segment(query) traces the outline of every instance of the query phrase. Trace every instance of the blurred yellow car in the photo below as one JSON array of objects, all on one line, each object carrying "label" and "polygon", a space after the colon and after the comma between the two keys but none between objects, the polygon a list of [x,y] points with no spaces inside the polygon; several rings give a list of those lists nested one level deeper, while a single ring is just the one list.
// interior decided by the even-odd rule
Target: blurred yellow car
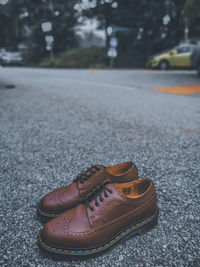
[{"label": "blurred yellow car", "polygon": [[147,66],[153,68],[161,68],[159,69],[165,70],[171,68],[176,68],[178,67],[183,68],[187,68],[191,67],[191,56],[193,52],[195,46],[193,45],[188,45],[190,44],[186,45],[181,45],[174,48],[170,50],[154,56],[150,57],[147,62]]}]

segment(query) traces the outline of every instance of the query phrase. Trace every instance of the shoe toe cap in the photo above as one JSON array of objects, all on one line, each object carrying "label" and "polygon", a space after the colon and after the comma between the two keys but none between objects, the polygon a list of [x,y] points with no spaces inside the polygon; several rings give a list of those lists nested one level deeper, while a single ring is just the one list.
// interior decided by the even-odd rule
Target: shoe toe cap
[{"label": "shoe toe cap", "polygon": [[39,203],[39,208],[44,211],[51,212],[57,211],[59,207],[59,200],[56,196],[55,198],[55,194],[53,192],[51,193],[50,193],[44,196]]},{"label": "shoe toe cap", "polygon": [[70,245],[70,242],[68,245],[67,239],[68,239],[63,230],[63,229],[65,222],[60,215],[58,218],[53,219],[44,225],[41,234],[43,241],[51,246],[55,246]]}]

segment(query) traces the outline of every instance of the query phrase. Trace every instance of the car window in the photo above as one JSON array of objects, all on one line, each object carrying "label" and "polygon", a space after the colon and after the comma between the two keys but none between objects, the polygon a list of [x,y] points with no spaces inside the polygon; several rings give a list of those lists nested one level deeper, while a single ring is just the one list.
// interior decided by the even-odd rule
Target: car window
[{"label": "car window", "polygon": [[191,52],[191,47],[180,47],[182,48],[177,48],[177,53],[179,54],[184,53]]}]

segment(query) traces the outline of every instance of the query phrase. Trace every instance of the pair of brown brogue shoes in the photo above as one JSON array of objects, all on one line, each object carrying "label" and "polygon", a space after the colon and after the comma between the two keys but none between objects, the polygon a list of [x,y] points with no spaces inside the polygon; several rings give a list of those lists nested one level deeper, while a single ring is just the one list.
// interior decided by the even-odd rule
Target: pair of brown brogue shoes
[{"label": "pair of brown brogue shoes", "polygon": [[101,165],[95,165],[79,175],[71,184],[57,189],[43,197],[38,205],[38,214],[43,218],[47,220],[52,219],[44,225],[43,229],[39,234],[39,243],[42,248],[50,252],[73,256],[80,256],[89,255],[101,252],[109,248],[119,241],[132,235],[144,233],[154,227],[157,223],[158,211],[156,193],[155,187],[150,179],[138,180],[138,172],[134,162],[125,162],[114,166],[105,167]]}]

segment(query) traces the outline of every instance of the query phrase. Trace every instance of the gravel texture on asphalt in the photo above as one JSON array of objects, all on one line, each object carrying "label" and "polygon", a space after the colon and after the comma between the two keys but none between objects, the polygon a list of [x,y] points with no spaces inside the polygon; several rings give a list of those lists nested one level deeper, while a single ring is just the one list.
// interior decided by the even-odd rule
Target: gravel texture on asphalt
[{"label": "gravel texture on asphalt", "polygon": [[[200,254],[199,250],[200,238],[199,222],[200,218],[199,200],[200,158],[200,95],[186,96],[180,96],[154,92],[151,90],[164,85],[195,84],[199,82],[192,72],[175,73],[167,72],[153,73],[134,71],[108,71],[92,72],[88,71],[20,69],[5,68],[0,71],[0,164],[1,198],[1,249],[0,266],[91,266],[142,266],[188,266],[195,267],[200,266]],[[57,187],[68,184],[83,170],[95,163],[106,165],[112,165],[127,160],[135,161],[138,168],[140,177],[150,177],[154,182],[157,190],[158,200],[160,210],[158,226],[143,236],[136,236],[121,243],[106,253],[92,258],[77,260],[63,259],[47,255],[38,248],[37,235],[43,225],[36,215],[36,205],[42,196]],[[9,84],[16,87],[8,89]]]}]

